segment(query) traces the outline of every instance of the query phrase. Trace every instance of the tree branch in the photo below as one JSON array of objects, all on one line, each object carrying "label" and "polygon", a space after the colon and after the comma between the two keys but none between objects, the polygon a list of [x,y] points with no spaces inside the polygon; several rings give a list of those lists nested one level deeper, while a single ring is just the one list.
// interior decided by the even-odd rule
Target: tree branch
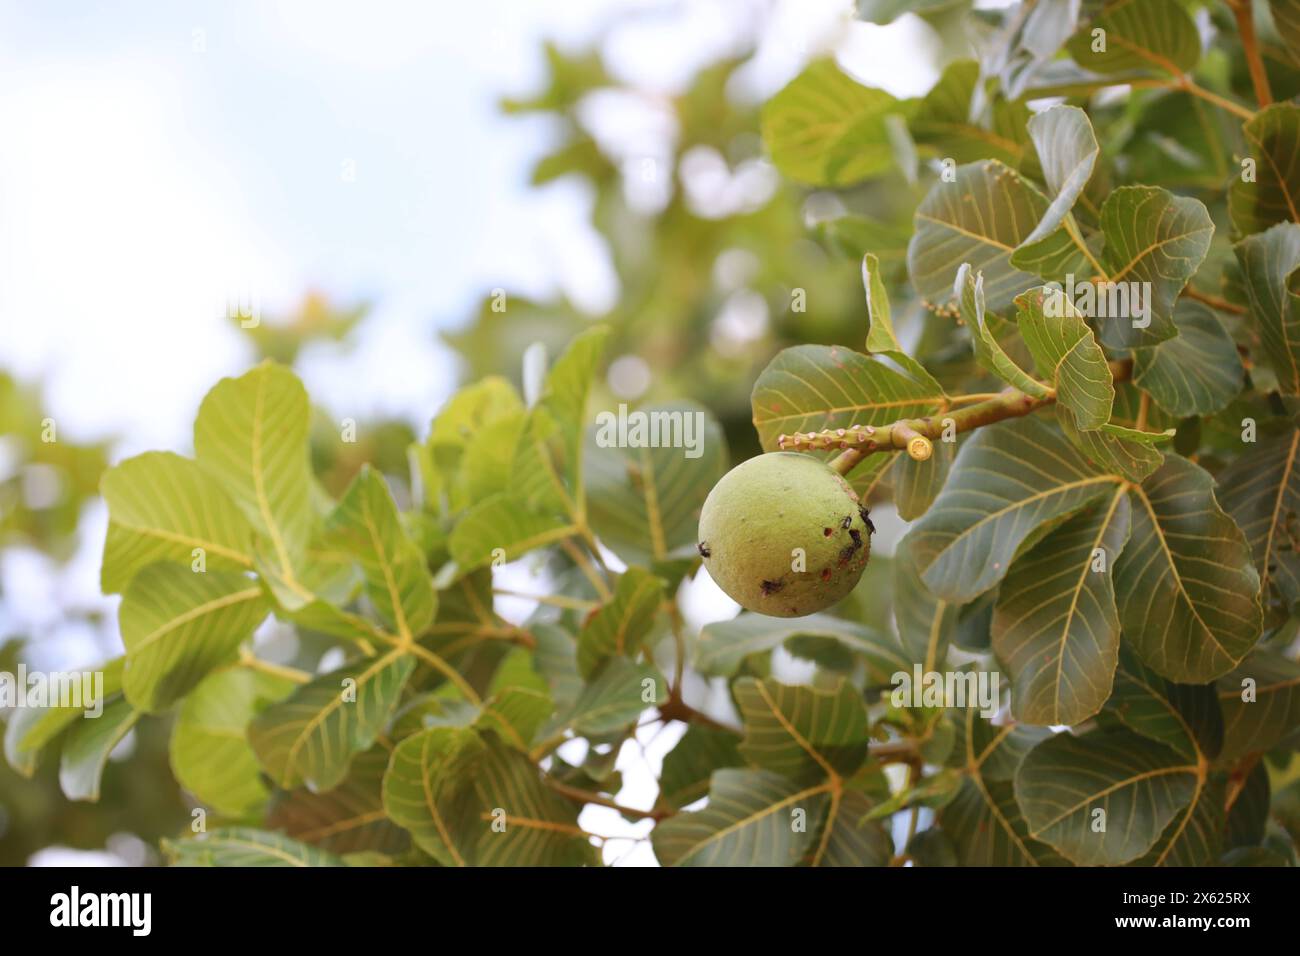
[{"label": "tree branch", "polygon": [[1235,16],[1244,52],[1247,62],[1257,102],[1262,109],[1273,102],[1268,79],[1259,50],[1253,18],[1253,9],[1251,0],[1228,0]]},{"label": "tree branch", "polygon": [[[933,450],[933,442],[943,438],[946,428],[951,436],[1011,418],[1025,416],[1055,401],[1055,393],[1042,398],[1031,396],[1013,387],[1008,387],[991,398],[962,408],[946,409],[922,418],[906,419],[882,426],[864,426],[778,436],[778,447],[804,451],[842,448],[842,453],[830,462],[830,467],[845,477],[870,454],[906,450],[912,458],[923,461],[929,458]],[[1109,363],[1114,381],[1125,381],[1131,376],[1132,360],[1118,360]]]}]

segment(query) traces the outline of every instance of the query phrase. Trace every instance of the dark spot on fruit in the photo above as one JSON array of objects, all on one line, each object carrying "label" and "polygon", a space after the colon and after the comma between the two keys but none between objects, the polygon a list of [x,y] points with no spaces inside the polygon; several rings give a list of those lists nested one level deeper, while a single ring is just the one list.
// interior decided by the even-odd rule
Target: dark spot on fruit
[{"label": "dark spot on fruit", "polygon": [[856,546],[861,547],[862,543],[862,537],[860,532],[855,529],[850,529],[849,532],[851,539]]},{"label": "dark spot on fruit", "polygon": [[763,580],[760,585],[760,589],[765,596],[779,592],[784,586],[784,582],[780,581]]},{"label": "dark spot on fruit", "polygon": [[825,582],[829,581],[831,576],[831,572],[830,568],[824,568],[822,571],[820,576],[822,581]]},{"label": "dark spot on fruit", "polygon": [[844,517],[840,523],[840,527],[846,530],[850,528],[852,523],[852,517],[853,516],[849,515]]},{"label": "dark spot on fruit", "polygon": [[707,558],[711,557],[711,551],[706,543],[700,542],[702,543],[697,543],[697,548],[699,553],[703,558]]},{"label": "dark spot on fruit", "polygon": [[824,536],[828,537],[832,535],[833,531],[831,528],[827,527],[823,531]]},{"label": "dark spot on fruit", "polygon": [[869,534],[874,534],[876,530],[873,523],[870,519],[868,509],[864,506],[859,509],[859,514]]}]

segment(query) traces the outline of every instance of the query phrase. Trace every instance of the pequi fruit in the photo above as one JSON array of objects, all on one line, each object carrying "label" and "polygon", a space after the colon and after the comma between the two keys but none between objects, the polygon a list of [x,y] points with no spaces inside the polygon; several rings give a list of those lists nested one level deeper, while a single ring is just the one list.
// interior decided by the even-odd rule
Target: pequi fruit
[{"label": "pequi fruit", "polygon": [[730,470],[711,491],[702,508],[697,546],[711,577],[727,595],[749,610],[777,617],[795,617],[811,614],[838,602],[854,588],[869,560],[872,526],[867,510],[844,478],[818,459],[800,453],[774,452],[755,457]]}]

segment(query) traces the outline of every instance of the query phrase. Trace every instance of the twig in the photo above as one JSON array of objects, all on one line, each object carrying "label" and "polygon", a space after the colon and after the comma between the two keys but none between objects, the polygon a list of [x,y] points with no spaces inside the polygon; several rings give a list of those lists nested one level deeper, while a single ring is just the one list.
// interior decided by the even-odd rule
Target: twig
[{"label": "twig", "polygon": [[[820,448],[842,448],[843,452],[829,463],[840,475],[847,475],[868,455],[880,452],[892,452],[905,448],[914,459],[923,460],[929,457],[929,449],[920,444],[944,439],[945,433],[955,435],[1007,419],[1027,415],[1055,401],[1055,393],[1039,398],[1028,394],[1009,386],[995,397],[969,406],[915,419],[906,419],[883,426],[867,426],[779,437],[780,448],[789,446],[799,450],[814,450]],[[1132,364],[1129,359],[1109,363],[1114,381],[1124,381],[1130,377]]]},{"label": "twig", "polygon": [[1273,102],[1268,79],[1259,51],[1253,19],[1253,9],[1251,0],[1228,0],[1235,16],[1257,101],[1261,108],[1268,106]]}]

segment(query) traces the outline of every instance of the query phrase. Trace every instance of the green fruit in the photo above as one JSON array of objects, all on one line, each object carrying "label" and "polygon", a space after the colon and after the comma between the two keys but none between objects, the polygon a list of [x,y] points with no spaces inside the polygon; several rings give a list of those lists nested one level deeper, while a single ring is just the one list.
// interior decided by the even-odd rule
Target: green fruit
[{"label": "green fruit", "polygon": [[700,515],[698,547],[711,577],[727,595],[749,610],[777,617],[796,617],[815,613],[837,602],[853,590],[869,560],[872,526],[867,510],[844,478],[818,459],[804,454],[777,452],[756,456],[728,472],[709,493]]}]

